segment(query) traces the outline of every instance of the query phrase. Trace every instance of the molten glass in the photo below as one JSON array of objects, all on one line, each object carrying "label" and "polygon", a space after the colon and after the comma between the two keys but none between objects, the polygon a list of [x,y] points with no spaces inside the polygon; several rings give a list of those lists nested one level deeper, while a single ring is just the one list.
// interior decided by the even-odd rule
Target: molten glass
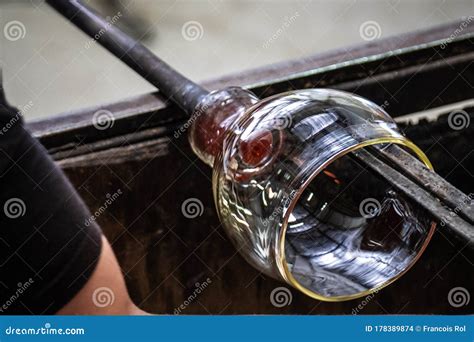
[{"label": "molten glass", "polygon": [[204,161],[213,167],[213,191],[220,219],[230,238],[247,261],[266,274],[285,281],[313,298],[330,301],[346,300],[362,296],[386,286],[401,276],[420,256],[430,239],[435,227],[430,215],[392,187],[386,180],[374,173],[350,153],[361,149],[375,155],[388,144],[399,144],[430,167],[428,159],[418,148],[400,133],[394,121],[382,108],[353,94],[327,89],[300,90],[281,94],[259,101],[255,95],[240,88],[233,87],[209,94],[196,108],[189,136],[193,150]]}]

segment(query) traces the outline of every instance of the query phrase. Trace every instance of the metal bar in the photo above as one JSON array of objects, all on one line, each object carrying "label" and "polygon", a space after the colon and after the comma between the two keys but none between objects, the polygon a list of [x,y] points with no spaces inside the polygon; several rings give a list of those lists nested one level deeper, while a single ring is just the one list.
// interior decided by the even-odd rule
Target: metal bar
[{"label": "metal bar", "polygon": [[458,216],[462,216],[472,224],[474,224],[474,199],[465,194],[434,172],[425,167],[420,161],[398,146],[394,145],[390,145],[383,149],[379,149],[382,155],[394,163],[398,166],[414,179],[419,181],[420,185],[450,206]]},{"label": "metal bar", "polygon": [[440,222],[442,227],[446,227],[452,235],[460,237],[471,245],[474,245],[474,226],[470,224],[454,213],[435,197],[428,192],[413,181],[393,168],[386,164],[378,158],[367,151],[362,149],[352,152],[356,157],[371,169],[384,178],[393,186],[413,200],[419,205],[431,213]]},{"label": "metal bar", "polygon": [[[48,0],[47,2],[77,26],[92,37],[101,31],[98,41],[107,49],[151,83],[160,88],[164,94],[169,96],[189,114],[193,112],[195,106],[208,92],[178,73],[141,44],[112,25],[108,23],[96,13],[76,0],[67,2],[66,1]],[[364,151],[354,152],[354,156],[385,178],[393,185],[411,198],[437,218],[448,225],[452,230],[470,242],[474,242],[474,227],[456,215],[451,215],[452,211],[449,210],[427,191],[423,187],[427,187],[426,182],[417,183],[404,176],[401,172],[409,170],[409,175],[417,179],[439,182],[442,178],[438,176],[428,175],[424,172],[418,175],[423,169],[410,170],[411,166],[417,164],[401,153],[397,153],[397,157],[389,160],[399,168],[400,172],[376,157]],[[458,204],[454,199],[450,198],[452,194],[456,194],[460,192],[445,182],[440,184],[447,190],[440,193],[449,205]],[[433,186],[427,188],[433,191]],[[468,218],[471,212],[466,212]]]}]

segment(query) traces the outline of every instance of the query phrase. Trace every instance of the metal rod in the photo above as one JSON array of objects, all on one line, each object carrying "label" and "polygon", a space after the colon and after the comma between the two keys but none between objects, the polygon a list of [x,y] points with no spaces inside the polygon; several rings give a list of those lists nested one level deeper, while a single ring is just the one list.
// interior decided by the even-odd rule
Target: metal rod
[{"label": "metal rod", "polygon": [[382,155],[402,169],[407,174],[411,176],[414,180],[419,182],[421,186],[441,200],[446,204],[453,208],[455,214],[463,217],[472,224],[474,224],[474,198],[465,194],[434,172],[425,167],[423,164],[403,149],[395,145],[391,145],[379,150]]},{"label": "metal rod", "polygon": [[[46,0],[51,6],[108,50],[156,87],[190,115],[197,104],[208,92],[173,69],[140,43],[109,23],[98,14],[77,0],[68,1],[54,0]],[[445,181],[437,174],[426,169],[417,159],[406,153],[399,146],[390,146],[395,155],[383,154],[378,157],[362,150],[352,153],[355,157],[387,180],[395,187],[411,198],[447,226],[449,231],[473,244],[474,240],[474,228],[470,223],[465,221],[461,216],[465,217],[472,222],[473,216],[473,210],[471,204],[462,207],[460,199],[468,197]],[[383,156],[397,167],[398,171],[383,161]],[[442,204],[437,198],[444,200]],[[437,196],[432,196],[430,192]]]},{"label": "metal rod", "polygon": [[[439,200],[415,182],[382,161],[381,159],[365,150],[361,149],[353,152],[354,156],[382,177],[387,180],[390,184],[410,198],[433,215],[441,224],[441,229],[447,228],[451,235],[459,237],[469,244],[474,245],[474,226],[467,222],[454,211],[450,209],[447,205]],[[410,168],[414,165],[418,164],[423,165],[418,160],[410,155],[408,155],[410,159]],[[444,180],[434,172],[426,170],[431,173],[436,182],[441,182]],[[404,165],[394,158],[394,164],[400,167],[404,167]],[[393,146],[392,149],[404,152],[399,146]],[[415,178],[419,178],[418,173]],[[448,183],[451,188],[455,188]],[[406,167],[402,170],[406,171]]]},{"label": "metal rod", "polygon": [[2,103],[6,103],[6,100],[3,85],[3,67],[4,66],[0,65],[0,102]]},{"label": "metal rod", "polygon": [[183,76],[154,54],[142,44],[122,31],[106,20],[93,10],[77,0],[66,1],[62,0],[47,0],[46,2],[71,22],[92,38],[96,40],[106,49],[117,57],[149,82],[155,86],[165,95],[190,115],[191,115],[197,104],[204,96],[208,94],[207,90]]}]

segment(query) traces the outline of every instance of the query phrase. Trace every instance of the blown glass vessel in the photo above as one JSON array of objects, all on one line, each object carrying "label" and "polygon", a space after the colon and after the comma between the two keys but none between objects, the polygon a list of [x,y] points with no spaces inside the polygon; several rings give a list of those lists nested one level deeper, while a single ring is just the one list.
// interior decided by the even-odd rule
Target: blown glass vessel
[{"label": "blown glass vessel", "polygon": [[380,158],[380,150],[391,144],[397,144],[418,158],[430,169],[431,164],[421,150],[401,134],[392,118],[380,107],[362,98],[345,92],[327,89],[315,89],[292,91],[260,100],[253,94],[241,88],[233,87],[211,93],[199,104],[193,115],[189,138],[194,152],[213,169],[213,191],[218,214],[229,237],[247,261],[265,274],[286,282],[313,298],[329,301],[338,301],[356,298],[377,290],[396,280],[414,264],[424,250],[434,231],[435,225],[430,215],[395,189],[383,178],[373,172],[357,158],[357,151],[364,151]]}]

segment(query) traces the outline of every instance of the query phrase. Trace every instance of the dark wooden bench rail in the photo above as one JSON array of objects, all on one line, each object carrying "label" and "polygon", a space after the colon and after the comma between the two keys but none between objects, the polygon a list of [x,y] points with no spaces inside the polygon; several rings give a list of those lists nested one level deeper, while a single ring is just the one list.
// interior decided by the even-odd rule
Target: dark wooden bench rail
[{"label": "dark wooden bench rail", "polygon": [[[216,216],[211,189],[211,170],[191,153],[185,134],[175,139],[173,133],[186,119],[175,106],[165,103],[157,92],[110,104],[82,110],[28,123],[29,129],[42,141],[58,164],[62,166],[93,212],[99,209],[119,189],[122,194],[97,218],[118,257],[133,299],[146,310],[157,313],[172,313],[182,304],[188,303],[181,314],[246,314],[250,313],[349,314],[359,310],[361,314],[403,313],[453,314],[472,313],[471,305],[455,308],[448,303],[448,292],[455,286],[466,287],[474,296],[472,250],[438,231],[423,257],[403,278],[374,296],[369,296],[362,310],[355,309],[364,299],[341,303],[324,303],[308,298],[292,289],[292,304],[278,309],[270,303],[270,291],[279,286],[286,286],[260,274],[242,259],[227,239]],[[262,97],[291,89],[317,87],[330,87],[354,92],[382,105],[394,117],[474,98],[474,25],[469,25],[447,42],[462,23],[457,23],[377,41],[363,45],[245,72],[204,83],[210,90],[230,85],[240,85],[250,88]],[[407,135],[426,151],[438,172],[449,181],[466,193],[474,192],[474,158],[473,149],[474,123],[460,131],[452,130],[447,123],[447,113],[434,122],[421,121],[418,125],[403,125]],[[95,129],[92,124],[93,113],[100,109],[110,110],[116,118],[112,127],[103,131]],[[190,197],[198,198],[204,205],[203,215],[190,220],[182,215],[181,204]],[[190,299],[198,286],[209,278],[211,282],[195,299]],[[474,121],[474,109],[467,106],[465,110]]]}]

